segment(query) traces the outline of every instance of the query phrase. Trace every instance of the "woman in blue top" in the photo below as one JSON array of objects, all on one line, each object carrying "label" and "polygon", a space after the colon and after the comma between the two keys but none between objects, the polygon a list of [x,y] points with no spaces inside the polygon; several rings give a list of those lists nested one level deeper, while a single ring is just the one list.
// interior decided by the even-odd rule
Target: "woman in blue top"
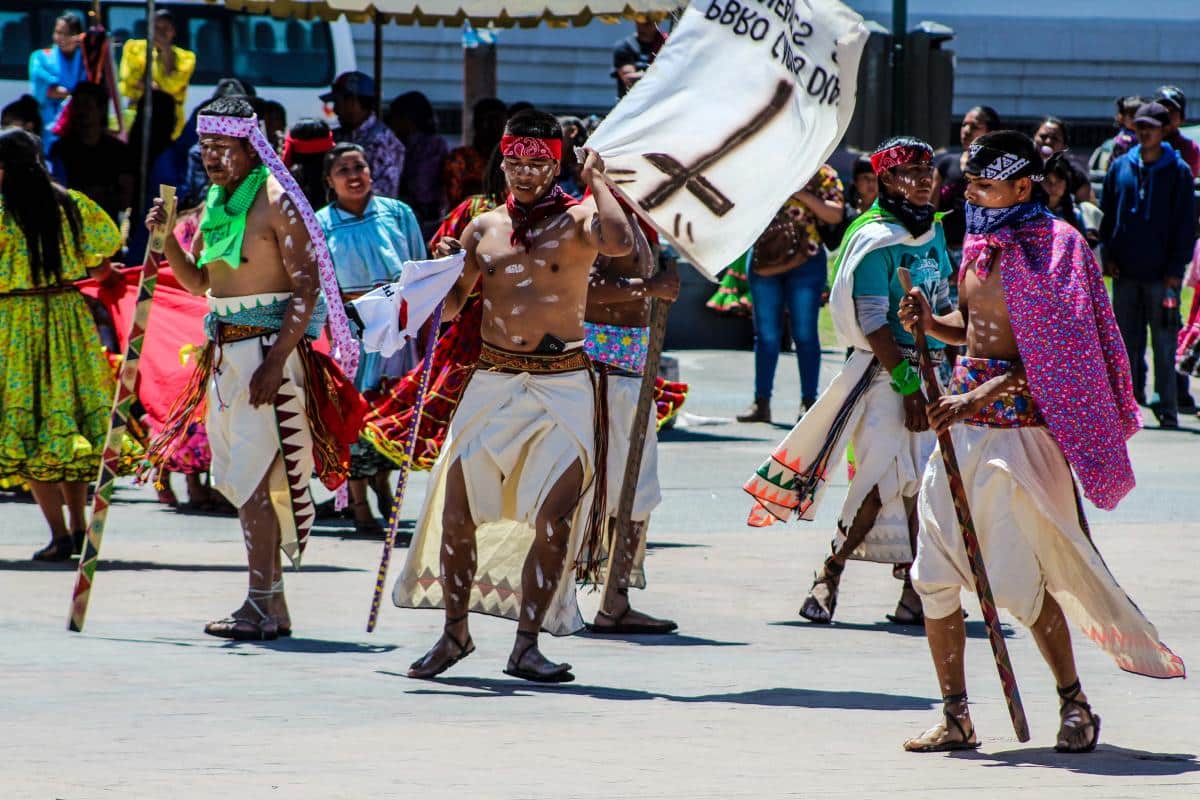
[{"label": "woman in blue top", "polygon": [[[427,252],[418,221],[413,211],[402,201],[373,195],[371,172],[363,150],[358,144],[344,143],[336,146],[327,154],[324,164],[325,181],[335,197],[334,201],[317,212],[317,218],[324,232],[344,302],[348,302],[377,287],[400,279],[403,262],[425,259]],[[382,535],[382,529],[370,512],[366,497],[368,479],[384,518],[389,518],[391,493],[388,478],[393,464],[363,439],[352,447],[350,495],[357,533]],[[364,393],[378,389],[383,377],[397,377],[406,374],[413,359],[406,349],[390,359],[384,359],[377,353],[361,353],[354,385]]]},{"label": "woman in blue top", "polygon": [[76,84],[86,77],[79,37],[83,31],[82,20],[72,12],[58,16],[54,26],[52,47],[32,52],[29,62],[29,77],[32,95],[38,102],[44,126],[41,140],[46,154],[56,137],[52,131],[64,104]]}]

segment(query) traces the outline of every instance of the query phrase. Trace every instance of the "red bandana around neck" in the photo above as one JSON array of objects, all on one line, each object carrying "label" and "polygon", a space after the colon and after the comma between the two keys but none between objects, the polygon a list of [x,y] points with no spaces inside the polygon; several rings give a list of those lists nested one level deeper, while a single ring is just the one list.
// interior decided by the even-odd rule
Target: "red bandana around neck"
[{"label": "red bandana around neck", "polygon": [[528,136],[517,136],[505,134],[502,138],[500,144],[500,151],[502,156],[520,158],[561,160],[562,156],[563,143],[561,138],[543,138]]},{"label": "red bandana around neck", "polygon": [[556,184],[550,192],[532,204],[528,205],[517,202],[510,193],[506,200],[506,206],[514,227],[509,242],[528,251],[532,242],[532,227],[549,218],[563,213],[579,203]]}]

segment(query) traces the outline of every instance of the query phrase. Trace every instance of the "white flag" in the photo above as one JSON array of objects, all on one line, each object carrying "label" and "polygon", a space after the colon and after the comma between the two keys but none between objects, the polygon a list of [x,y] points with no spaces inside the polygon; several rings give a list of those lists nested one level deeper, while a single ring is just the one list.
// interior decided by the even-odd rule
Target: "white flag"
[{"label": "white flag", "polygon": [[361,337],[364,349],[369,352],[380,352],[386,359],[405,346],[417,333],[445,297],[463,271],[465,263],[465,252],[461,251],[453,255],[434,260],[404,262],[400,280],[377,288],[349,303],[362,329]]},{"label": "white flag", "polygon": [[854,110],[859,60],[868,35],[859,15],[837,0],[694,0],[648,71],[602,123],[587,143],[605,159],[609,179],[676,247],[689,262],[713,275],[750,248],[790,195],[804,187],[839,143]]}]

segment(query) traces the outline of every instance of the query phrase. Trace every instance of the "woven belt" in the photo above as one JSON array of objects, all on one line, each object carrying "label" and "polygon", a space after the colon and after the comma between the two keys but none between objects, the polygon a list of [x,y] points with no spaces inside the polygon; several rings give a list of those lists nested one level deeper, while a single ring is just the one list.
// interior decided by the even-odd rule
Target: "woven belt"
[{"label": "woven belt", "polygon": [[483,343],[477,368],[488,371],[510,373],[550,374],[571,372],[588,369],[590,362],[584,350],[580,348],[563,353],[550,355],[531,353],[518,353],[499,349]]},{"label": "woven belt", "polygon": [[216,340],[217,344],[227,344],[274,334],[279,332],[271,328],[242,324],[217,322],[216,329],[217,336]]},{"label": "woven belt", "polygon": [[633,378],[643,378],[643,374],[636,372],[593,359],[593,363],[598,372],[611,376],[615,376]]}]

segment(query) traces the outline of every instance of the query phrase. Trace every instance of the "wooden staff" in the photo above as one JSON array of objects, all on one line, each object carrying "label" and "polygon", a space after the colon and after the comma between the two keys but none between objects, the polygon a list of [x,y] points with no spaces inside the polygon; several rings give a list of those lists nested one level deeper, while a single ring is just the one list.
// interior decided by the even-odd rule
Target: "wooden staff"
[{"label": "wooden staff", "polygon": [[[972,570],[976,590],[1003,691],[1018,741],[1025,742],[1030,739],[1028,726],[1011,662],[1001,629],[997,611],[961,476],[951,435],[949,430],[937,434],[939,447],[949,482],[953,502]],[[917,325],[913,331],[928,403],[933,404],[939,400],[941,392],[929,355],[925,332]],[[899,267],[896,274],[906,294],[912,290],[910,271]]]},{"label": "wooden staff", "polygon": [[442,300],[428,321],[429,329],[426,340],[418,393],[412,420],[405,444],[405,459],[400,468],[381,560],[367,625],[367,633],[374,632],[396,536],[408,478],[415,458],[421,420],[426,400],[434,353],[438,336],[444,302]]},{"label": "wooden staff", "polygon": [[630,558],[637,545],[637,531],[631,520],[641,469],[645,440],[651,412],[654,406],[654,392],[670,305],[656,298],[651,300],[648,350],[641,383],[638,403],[629,437],[629,446],[618,504],[616,520],[609,551],[609,559],[605,579],[605,596],[616,572],[624,572],[625,561]]},{"label": "wooden staff", "polygon": [[160,185],[159,194],[167,211],[167,221],[163,226],[154,228],[145,253],[134,314],[120,371],[94,495],[92,512],[79,562],[67,629],[81,633],[84,624],[108,513],[111,503],[123,438],[129,425],[132,405],[136,400],[136,386],[139,363],[157,281],[158,264],[152,253],[163,251],[165,240],[172,230],[175,210],[175,186]]}]

